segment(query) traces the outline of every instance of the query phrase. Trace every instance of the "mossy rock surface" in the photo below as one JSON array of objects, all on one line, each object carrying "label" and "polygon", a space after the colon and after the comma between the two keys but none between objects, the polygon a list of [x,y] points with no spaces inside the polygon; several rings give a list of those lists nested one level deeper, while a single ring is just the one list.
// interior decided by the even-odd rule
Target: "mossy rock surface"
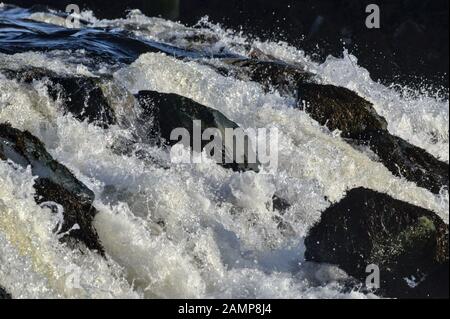
[{"label": "mossy rock surface", "polygon": [[[434,213],[425,209],[394,199],[387,195],[363,188],[352,189],[343,200],[327,209],[322,215],[321,221],[311,229],[305,243],[307,249],[305,257],[310,261],[325,263],[336,264],[352,276],[364,282],[368,275],[366,271],[367,266],[374,264],[380,268],[381,287],[378,292],[382,295],[388,297],[442,297],[438,291],[447,290],[448,297],[448,281],[441,281],[438,277],[448,276],[448,268],[446,273],[442,271],[443,265],[448,264],[449,257],[448,236],[448,226]],[[416,288],[428,286],[427,292]],[[431,285],[430,280],[436,281]]]}]

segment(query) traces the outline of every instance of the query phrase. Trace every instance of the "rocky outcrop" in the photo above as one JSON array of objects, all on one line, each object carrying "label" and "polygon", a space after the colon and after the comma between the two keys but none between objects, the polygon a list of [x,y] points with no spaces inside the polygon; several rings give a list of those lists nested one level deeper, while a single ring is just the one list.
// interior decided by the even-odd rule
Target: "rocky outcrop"
[{"label": "rocky outcrop", "polygon": [[326,125],[331,130],[341,130],[341,137],[357,140],[363,140],[367,138],[367,135],[386,131],[388,126],[386,120],[377,114],[372,104],[367,101],[348,89],[340,87],[310,83],[298,83],[298,92],[299,98],[298,107],[308,113],[314,119],[322,125]]},{"label": "rocky outcrop", "polygon": [[305,256],[306,260],[315,262],[335,264],[352,276],[365,283],[368,274],[365,269],[370,265],[377,265],[380,270],[380,288],[377,292],[382,296],[400,298],[433,297],[448,297],[449,293],[448,269],[449,253],[448,239],[449,235],[448,226],[434,213],[425,209],[394,199],[385,194],[362,188],[350,190],[342,201],[332,206],[322,214],[321,221],[311,229],[305,241],[306,251]]},{"label": "rocky outcrop", "polygon": [[[140,91],[137,96],[140,105],[144,111],[139,120],[141,129],[143,126],[149,139],[157,143],[172,146],[178,143],[178,141],[171,141],[170,136],[172,131],[177,128],[184,128],[189,132],[191,139],[188,146],[194,149],[193,132],[193,121],[197,120],[201,120],[201,134],[208,128],[217,128],[225,137],[225,128],[235,129],[240,127],[237,124],[228,119],[220,112],[197,103],[187,98],[173,94],[166,94],[153,91]],[[232,161],[233,159],[227,157],[229,153],[226,149],[222,156],[222,160],[219,164],[226,168],[232,169],[235,171],[259,171],[259,163],[248,163],[247,151],[245,154],[244,163],[240,162]],[[281,213],[290,208],[290,204],[286,200],[275,195],[272,201],[273,209]],[[210,141],[202,141],[200,146],[202,150]],[[246,149],[250,143],[247,139],[245,145]],[[225,150],[224,140],[222,140],[222,146]],[[237,148],[236,143],[233,148]]]},{"label": "rocky outcrop", "polygon": [[368,146],[378,157],[381,162],[396,176],[405,178],[434,193],[439,194],[443,187],[449,188],[449,166],[423,150],[398,137],[392,135],[388,132],[386,119],[377,114],[372,104],[354,92],[342,87],[314,83],[314,75],[302,70],[300,66],[288,64],[277,60],[261,52],[255,51],[255,58],[245,59],[223,60],[229,68],[216,68],[217,71],[226,76],[233,76],[246,81],[254,81],[260,84],[267,90],[275,89],[282,94],[298,97],[297,107],[306,112],[316,121],[332,130],[339,130],[342,137],[352,144]]},{"label": "rocky outcrop", "polygon": [[44,145],[38,139],[28,132],[23,132],[16,129],[7,124],[0,124],[0,160],[10,160],[23,167],[31,167],[33,175],[38,177],[35,183],[36,195],[36,203],[41,204],[50,202],[60,204],[64,210],[64,221],[61,228],[60,233],[63,234],[62,240],[70,243],[74,240],[84,243],[89,249],[96,250],[103,254],[103,249],[100,243],[96,230],[92,227],[92,222],[97,212],[92,205],[94,198],[94,193],[90,190],[82,183],[64,166],[55,161],[46,150]]},{"label": "rocky outcrop", "polygon": [[222,61],[229,66],[229,70],[218,69],[219,72],[228,76],[233,76],[244,81],[253,81],[261,84],[266,91],[276,90],[282,94],[289,95],[295,95],[297,91],[297,83],[301,83],[309,81],[314,77],[311,73],[304,71],[297,66],[285,63],[268,56],[264,56],[262,52],[253,53],[258,58],[242,59],[223,59]]},{"label": "rocky outcrop", "polygon": [[420,187],[426,188],[434,193],[438,194],[444,186],[448,188],[449,182],[449,165],[440,161],[422,149],[411,144],[404,140],[388,133],[386,120],[376,113],[372,104],[346,88],[310,83],[299,83],[298,88],[299,100],[298,107],[306,112],[314,119],[331,130],[341,130],[341,136],[348,139],[350,143],[367,146],[378,156],[380,161],[395,175],[416,183]]},{"label": "rocky outcrop", "polygon": [[[187,98],[172,94],[166,94],[153,91],[142,91],[138,93],[137,98],[143,111],[139,120],[142,126],[146,128],[148,138],[152,139],[161,144],[172,146],[180,142],[179,140],[171,140],[171,134],[175,128],[184,128],[189,132],[190,138],[189,145],[184,145],[192,148],[197,152],[204,149],[211,140],[194,141],[194,121],[201,121],[200,131],[202,135],[206,129],[214,128],[219,130],[221,134],[221,147],[222,151],[220,164],[225,167],[238,171],[259,171],[259,163],[249,161],[250,141],[246,137],[244,148],[242,161],[236,161],[236,157],[231,157],[231,154],[237,154],[237,144],[233,143],[233,150],[227,148],[225,129],[239,129],[237,124],[228,119],[220,112],[197,103]],[[195,144],[198,143],[198,150]]]},{"label": "rocky outcrop", "polygon": [[98,79],[86,77],[53,77],[49,79],[51,83],[48,87],[49,88],[49,92],[53,99],[61,98],[66,111],[71,113],[76,118],[81,121],[87,120],[90,123],[94,123],[105,128],[116,123],[116,117],[113,110],[109,105],[103,93]]},{"label": "rocky outcrop", "polygon": [[7,292],[5,289],[0,286],[0,300],[11,299],[12,299],[11,295],[8,293]]},{"label": "rocky outcrop", "polygon": [[372,151],[377,154],[381,162],[395,175],[416,183],[420,187],[425,188],[438,195],[444,186],[448,190],[449,182],[449,165],[438,160],[421,148],[417,147],[398,137],[393,136],[386,132],[381,132],[370,137],[366,140],[359,141],[359,143],[369,146]]},{"label": "rocky outcrop", "polygon": [[6,69],[0,70],[1,73],[11,79],[15,79],[24,83],[31,83],[36,80],[40,80],[47,79],[46,85],[50,96],[55,100],[60,99],[65,112],[71,113],[74,117],[81,121],[85,120],[105,128],[111,125],[116,124],[117,120],[114,111],[109,105],[105,97],[101,88],[101,79],[89,77],[71,76],[64,76],[58,75],[52,71],[40,68],[30,67],[18,70],[10,70]]}]

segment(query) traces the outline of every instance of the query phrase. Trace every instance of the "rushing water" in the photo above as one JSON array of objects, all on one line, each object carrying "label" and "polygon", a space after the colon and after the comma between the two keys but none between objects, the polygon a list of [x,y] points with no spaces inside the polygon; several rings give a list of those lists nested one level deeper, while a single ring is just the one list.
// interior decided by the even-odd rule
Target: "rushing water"
[{"label": "rushing water", "polygon": [[[349,88],[372,102],[377,112],[387,119],[390,133],[401,137],[448,163],[449,159],[449,104],[447,98],[394,86],[388,87],[372,81],[368,71],[358,66],[357,58],[347,53],[342,60],[330,57],[322,64],[315,63],[300,50],[285,43],[260,42],[223,28],[204,19],[194,28],[158,18],[146,17],[135,9],[126,19],[97,20],[90,11],[81,13],[82,26],[81,30],[65,29],[65,18],[56,12],[32,12],[0,4],[0,68],[17,69],[29,66],[46,68],[59,74],[110,77],[103,89],[108,100],[123,120],[132,122],[135,114],[129,95],[144,89],[182,95],[221,112],[244,128],[279,128],[279,166],[276,173],[264,174],[232,172],[212,163],[174,165],[168,160],[164,150],[146,145],[140,146],[171,168],[165,169],[138,156],[123,156],[114,151],[114,145],[130,135],[130,130],[118,124],[105,129],[75,119],[59,111],[58,102],[51,99],[44,82],[37,80],[28,85],[9,79],[0,73],[0,122],[8,122],[20,130],[27,130],[40,139],[54,158],[67,167],[96,194],[95,206],[99,212],[94,222],[107,255],[106,259],[94,253],[79,253],[61,244],[53,231],[60,221],[54,214],[34,202],[33,178],[30,170],[14,167],[0,160],[0,282],[14,297],[117,298],[363,298],[372,296],[343,288],[347,275],[335,266],[305,263],[303,240],[308,230],[320,217],[321,212],[342,197],[347,189],[362,186],[386,193],[396,198],[435,211],[448,223],[448,190],[437,195],[393,175],[367,152],[355,150],[338,135],[321,126],[305,113],[293,108],[293,99],[274,92],[267,92],[257,83],[223,76],[204,62],[221,64],[219,57],[248,56],[257,50],[316,74],[318,81]],[[265,203],[271,200],[275,192],[293,205],[283,216],[292,229],[289,233],[279,229]],[[79,285],[67,285],[68,277],[76,274]],[[164,230],[158,222],[162,218],[165,224]]]}]

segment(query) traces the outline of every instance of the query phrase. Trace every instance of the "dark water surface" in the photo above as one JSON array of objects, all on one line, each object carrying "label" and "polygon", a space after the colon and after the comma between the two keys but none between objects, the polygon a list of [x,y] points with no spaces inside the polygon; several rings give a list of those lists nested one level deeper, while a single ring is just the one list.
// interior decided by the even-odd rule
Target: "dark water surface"
[{"label": "dark water surface", "polygon": [[[126,10],[137,8],[149,16],[160,16],[192,25],[207,14],[212,22],[221,22],[226,26],[265,39],[286,41],[311,54],[316,60],[322,60],[330,54],[340,57],[344,46],[359,59],[359,64],[368,69],[373,78],[381,80],[385,83],[398,83],[422,86],[424,80],[437,86],[448,87],[449,51],[448,25],[449,17],[449,2],[445,0],[316,0],[280,0],[276,1],[258,0],[227,0],[162,0],[154,1],[134,0],[116,1],[82,0],[78,1],[70,0],[11,0],[5,2],[27,7],[38,5],[47,5],[62,10],[70,3],[74,3],[83,8],[92,9],[98,18],[115,18],[126,15]],[[364,8],[371,3],[379,4],[381,11],[381,29],[366,29],[365,22],[367,14]]]},{"label": "dark water surface", "polygon": [[[204,56],[202,53],[181,49],[165,44],[149,40],[138,39],[128,32],[113,30],[107,30],[99,28],[70,29],[59,26],[34,21],[27,19],[31,10],[13,7],[0,13],[0,53],[11,54],[32,51],[65,50],[85,50],[88,56],[107,62],[127,63],[131,63],[138,58],[141,54],[149,52],[163,52],[176,57],[196,58],[200,58]],[[223,57],[223,55],[219,55],[216,57]],[[208,53],[208,58],[212,55]]]}]

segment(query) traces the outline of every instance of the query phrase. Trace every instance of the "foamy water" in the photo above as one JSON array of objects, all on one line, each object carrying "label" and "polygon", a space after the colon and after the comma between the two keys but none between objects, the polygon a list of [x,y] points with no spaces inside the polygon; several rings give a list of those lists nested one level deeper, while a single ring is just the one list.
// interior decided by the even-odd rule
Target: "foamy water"
[{"label": "foamy water", "polygon": [[[207,66],[195,61],[182,61],[161,53],[145,53],[129,66],[91,65],[71,52],[55,51],[46,53],[30,52],[12,55],[0,54],[0,67],[17,68],[28,66],[45,67],[57,73],[90,76],[113,75],[104,92],[118,114],[132,123],[135,115],[129,94],[148,89],[182,95],[221,112],[244,128],[277,128],[279,132],[279,168],[273,174],[235,173],[210,162],[199,164],[171,164],[164,150],[140,145],[171,169],[167,170],[137,157],[117,154],[113,149],[120,139],[130,135],[130,130],[121,125],[104,129],[79,121],[59,111],[59,103],[51,100],[43,82],[36,81],[29,85],[6,79],[0,73],[0,122],[9,122],[16,128],[29,131],[44,142],[50,154],[69,169],[96,194],[95,206],[99,212],[94,223],[107,254],[106,259],[89,252],[82,254],[63,246],[52,232],[58,221],[48,210],[34,203],[31,172],[0,161],[0,282],[14,297],[119,298],[360,298],[374,297],[357,292],[343,292],[341,282],[348,277],[338,267],[305,263],[303,240],[309,228],[319,220],[322,211],[343,197],[347,189],[362,186],[386,193],[398,199],[435,211],[448,223],[448,190],[436,195],[390,173],[383,165],[372,160],[369,154],[355,150],[336,134],[319,125],[305,113],[294,109],[294,101],[275,92],[266,93],[260,85],[222,76]],[[187,48],[201,48],[216,52],[222,50],[243,55],[249,55],[249,45],[286,62],[298,64],[317,75],[320,81],[352,89],[373,103],[378,113],[387,118],[390,132],[405,139],[447,162],[449,149],[448,122],[449,107],[448,100],[418,92],[412,94],[374,82],[366,70],[358,66],[356,58],[346,53],[344,59],[328,58],[324,64],[313,63],[302,51],[283,43],[253,41],[205,20],[200,22],[208,43],[193,43],[186,40],[195,30],[163,19],[146,17],[133,10],[127,19],[98,20],[89,12],[82,13],[83,19],[95,26],[112,27],[130,30],[138,36]],[[266,208],[275,193],[293,204],[283,217],[290,230],[280,229],[274,218],[278,213]],[[63,25],[64,21],[50,14],[34,13],[31,19]],[[74,271],[80,277],[80,286],[74,289],[66,281]]]}]

